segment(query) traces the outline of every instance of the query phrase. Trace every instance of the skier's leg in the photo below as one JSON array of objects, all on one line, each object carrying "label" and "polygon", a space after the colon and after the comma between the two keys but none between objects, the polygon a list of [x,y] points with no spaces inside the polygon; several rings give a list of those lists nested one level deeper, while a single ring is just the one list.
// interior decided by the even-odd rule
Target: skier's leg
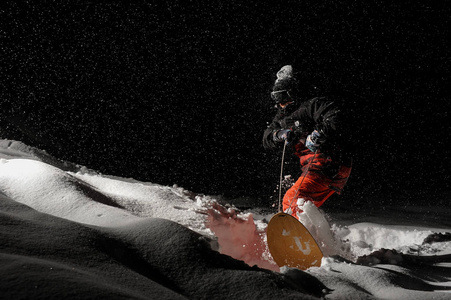
[{"label": "skier's leg", "polygon": [[308,171],[307,174],[301,176],[296,182],[286,193],[283,199],[283,211],[294,216],[299,212],[302,212],[299,206],[300,203],[301,207],[305,201],[309,201],[313,202],[319,208],[335,191],[329,188],[330,179],[315,172]]},{"label": "skier's leg", "polygon": [[296,217],[297,212],[300,212],[300,209],[298,205],[298,200],[302,198],[301,202],[308,201],[312,201],[307,192],[310,187],[312,183],[308,173],[302,175],[295,183],[285,194],[283,200],[283,211]]}]

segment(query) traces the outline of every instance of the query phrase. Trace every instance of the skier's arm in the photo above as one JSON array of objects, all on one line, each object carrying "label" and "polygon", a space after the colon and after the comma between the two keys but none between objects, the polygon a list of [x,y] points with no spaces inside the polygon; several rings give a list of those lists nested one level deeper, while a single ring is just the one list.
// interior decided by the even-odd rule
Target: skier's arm
[{"label": "skier's arm", "polygon": [[336,138],[336,131],[338,127],[337,118],[339,111],[332,102],[329,101],[324,97],[312,99],[302,104],[297,110],[280,122],[282,127],[289,127],[293,128],[301,138],[305,138],[309,135],[315,138],[314,142],[319,148],[323,144],[331,142]]},{"label": "skier's arm", "polygon": [[312,110],[312,114],[315,125],[314,130],[318,131],[322,136],[322,138],[330,140],[335,138],[337,130],[339,129],[339,117],[340,111],[334,103],[334,102],[329,101],[325,98],[318,98],[317,103],[313,106]]}]

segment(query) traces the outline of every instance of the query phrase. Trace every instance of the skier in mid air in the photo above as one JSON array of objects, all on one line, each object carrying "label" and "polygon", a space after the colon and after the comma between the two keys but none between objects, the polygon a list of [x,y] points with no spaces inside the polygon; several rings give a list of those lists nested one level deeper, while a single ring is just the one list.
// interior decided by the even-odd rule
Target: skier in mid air
[{"label": "skier in mid air", "polygon": [[286,193],[283,198],[283,211],[296,217],[298,213],[302,213],[302,207],[305,201],[312,201],[318,208],[334,193],[340,194],[346,183],[350,174],[352,162],[348,135],[349,131],[345,127],[349,121],[345,111],[341,110],[335,101],[329,97],[317,97],[309,99],[310,95],[301,90],[305,90],[302,82],[298,82],[295,70],[291,64],[280,68],[270,97],[275,101],[277,113],[272,122],[264,132],[263,145],[265,149],[274,148],[285,142],[287,147],[294,149],[294,154],[299,157],[302,173],[295,183]]}]

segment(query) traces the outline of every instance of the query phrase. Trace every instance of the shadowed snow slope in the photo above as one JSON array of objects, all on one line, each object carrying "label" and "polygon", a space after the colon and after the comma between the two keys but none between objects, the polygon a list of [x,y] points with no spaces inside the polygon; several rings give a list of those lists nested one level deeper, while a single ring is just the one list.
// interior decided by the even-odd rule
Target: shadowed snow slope
[{"label": "shadowed snow slope", "polygon": [[[1,269],[2,282],[0,288],[2,299],[35,298],[48,298],[113,299],[122,298],[151,299],[208,298],[218,299],[236,295],[254,297],[298,296],[302,299],[310,299],[303,292],[302,284],[292,285],[282,275],[249,266],[210,249],[209,245],[201,235],[171,221],[155,218],[145,218],[114,229],[88,226],[40,213],[24,205],[3,197],[0,202],[0,232],[2,236]],[[305,275],[306,279],[316,282],[316,293],[321,293],[322,286],[313,276]]]}]

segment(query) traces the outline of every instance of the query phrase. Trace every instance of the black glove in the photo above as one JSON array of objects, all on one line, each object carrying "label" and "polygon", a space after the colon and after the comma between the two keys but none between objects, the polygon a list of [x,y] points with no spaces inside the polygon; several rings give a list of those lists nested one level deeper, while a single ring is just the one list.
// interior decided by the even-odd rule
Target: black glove
[{"label": "black glove", "polygon": [[284,141],[288,144],[292,142],[295,136],[292,130],[288,129],[282,129],[284,130],[279,130],[274,132],[273,139],[276,142],[280,142]]}]

